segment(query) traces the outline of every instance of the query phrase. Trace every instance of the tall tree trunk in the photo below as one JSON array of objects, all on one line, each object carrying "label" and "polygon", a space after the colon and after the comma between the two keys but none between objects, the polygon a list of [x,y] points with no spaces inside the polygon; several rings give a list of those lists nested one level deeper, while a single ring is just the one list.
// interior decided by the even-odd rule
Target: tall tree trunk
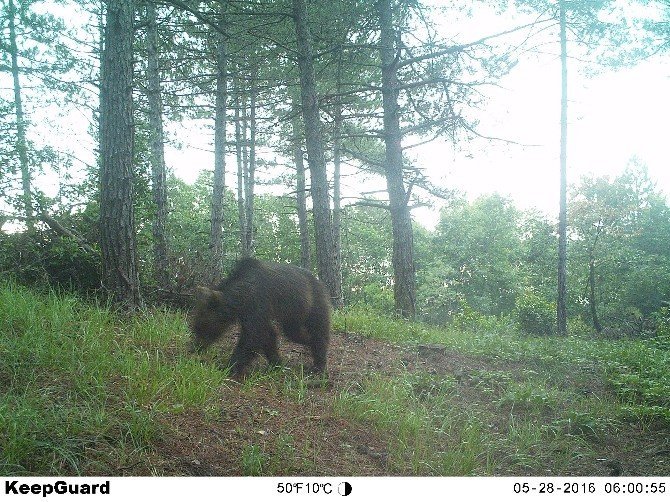
[{"label": "tall tree trunk", "polygon": [[136,241],[133,199],[133,114],[132,91],[133,65],[133,0],[109,0],[107,4],[104,48],[101,61],[100,106],[100,147],[101,163],[100,186],[100,240],[102,255],[104,285],[113,298],[132,309],[139,307],[141,303],[136,251]]},{"label": "tall tree trunk", "polygon": [[[212,262],[210,268],[210,277],[212,281],[218,280],[222,274],[223,268],[224,247],[223,238],[224,207],[225,173],[226,135],[226,111],[227,89],[227,64],[226,41],[223,34],[217,31],[215,35],[217,44],[217,78],[215,102],[215,124],[214,147],[215,153],[211,213],[210,250]],[[225,3],[220,4],[220,21],[222,25],[224,18]]]},{"label": "tall tree trunk", "polygon": [[[342,117],[342,107],[338,97],[335,105],[334,118],[333,143],[333,161],[334,165],[333,180],[333,213],[332,217],[333,225],[333,253],[335,265],[335,269],[340,285],[342,281],[341,252],[341,139]],[[339,303],[334,306],[338,307],[343,307],[344,301],[343,295],[339,297]],[[339,95],[339,71],[338,74],[338,87],[337,92]]]},{"label": "tall tree trunk", "polygon": [[17,140],[16,149],[18,154],[21,173],[22,185],[22,201],[26,224],[29,230],[34,230],[34,215],[32,203],[31,182],[31,175],[27,152],[26,127],[25,115],[23,110],[22,95],[20,80],[20,70],[18,62],[18,47],[16,29],[16,20],[17,14],[14,0],[8,0],[9,32],[9,49],[11,60],[11,69],[13,81],[14,100],[16,119]]},{"label": "tall tree trunk", "polygon": [[299,123],[299,106],[295,100],[293,100],[292,137],[293,154],[296,170],[296,198],[301,254],[301,266],[306,269],[311,269],[310,243],[306,199],[306,187],[305,172],[302,142],[303,137]]},{"label": "tall tree trunk", "polygon": [[[343,120],[341,96],[340,98],[342,83],[342,46],[341,44],[337,54],[336,87],[336,98],[333,117],[334,121],[333,132],[333,162],[334,166],[333,179],[333,252],[338,283],[342,284],[341,233],[341,160],[342,128]],[[344,299],[342,294],[336,307],[344,307]]]},{"label": "tall tree trunk", "polygon": [[378,5],[380,28],[380,51],[381,55],[384,138],[386,154],[385,171],[392,224],[393,245],[394,291],[395,308],[399,315],[409,318],[415,317],[416,289],[413,250],[413,234],[411,218],[403,177],[402,137],[399,120],[397,64],[395,49],[392,6],[390,0],[379,0]]},{"label": "tall tree trunk", "polygon": [[336,272],[333,251],[333,237],[326,168],[315,76],[314,72],[311,34],[307,22],[307,14],[305,0],[292,0],[293,16],[297,38],[302,108],[309,168],[311,179],[311,190],[315,228],[317,265],[319,276],[327,286],[334,304],[341,303],[342,289]]},{"label": "tall tree trunk", "polygon": [[150,159],[152,170],[152,189],[155,212],[153,224],[154,272],[158,286],[164,289],[170,289],[170,283],[166,230],[167,212],[167,193],[166,170],[164,155],[163,110],[158,50],[159,41],[156,14],[156,6],[149,1],[146,5],[147,23],[147,77],[150,141]]},{"label": "tall tree trunk", "polygon": [[[245,188],[245,247],[246,255],[253,255],[254,239],[254,223],[253,221],[254,207],[255,174],[256,162],[256,135],[257,131],[256,114],[256,104],[258,91],[257,86],[257,71],[253,70],[252,77],[250,98],[249,121],[248,119],[249,134],[247,174]],[[247,124],[245,119],[245,129]]]},{"label": "tall tree trunk", "polygon": [[235,93],[235,139],[237,167],[237,201],[239,229],[240,251],[243,256],[247,256],[246,243],[246,216],[244,196],[245,180],[245,171],[242,152],[244,148],[241,127],[242,127],[241,118],[241,108],[242,104],[241,95],[242,91],[239,82],[239,78],[235,77],[234,81]]},{"label": "tall tree trunk", "polygon": [[567,336],[567,309],[566,305],[567,291],[567,176],[567,56],[566,24],[565,1],[559,0],[561,63],[561,115],[560,164],[560,181],[559,216],[558,230],[559,236],[558,259],[557,321],[557,331],[559,336]]}]

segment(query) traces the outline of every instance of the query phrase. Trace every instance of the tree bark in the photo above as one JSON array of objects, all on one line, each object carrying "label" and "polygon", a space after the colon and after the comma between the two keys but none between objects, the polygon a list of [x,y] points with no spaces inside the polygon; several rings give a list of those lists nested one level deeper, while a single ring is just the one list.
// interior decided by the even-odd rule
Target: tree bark
[{"label": "tree bark", "polygon": [[141,304],[136,251],[136,241],[133,199],[133,113],[132,90],[133,66],[133,0],[109,0],[107,4],[104,48],[101,61],[100,106],[100,153],[101,157],[100,192],[100,235],[102,255],[104,286],[114,299],[130,309],[138,308]]},{"label": "tree bark", "polygon": [[306,195],[306,187],[305,172],[302,142],[303,136],[299,124],[299,106],[295,100],[293,100],[292,139],[293,154],[296,170],[296,199],[299,231],[300,237],[301,261],[301,266],[306,269],[311,269],[310,239],[307,214]]},{"label": "tree bark", "polygon": [[336,273],[333,251],[333,241],[332,226],[325,159],[313,61],[311,34],[307,22],[307,13],[305,0],[292,0],[293,16],[297,39],[303,121],[305,130],[306,145],[311,181],[311,190],[315,228],[317,267],[319,276],[328,288],[334,305],[341,303],[342,289]]},{"label": "tree bark", "polygon": [[[341,221],[341,170],[342,148],[342,130],[343,120],[341,91],[342,93],[342,45],[340,45],[338,51],[337,57],[336,80],[336,94],[333,115],[333,162],[334,166],[333,177],[333,244],[334,248],[333,252],[338,283],[342,284]],[[339,302],[336,307],[344,307],[344,293],[339,297]]]},{"label": "tree bark", "polygon": [[[224,244],[223,239],[224,207],[226,138],[226,111],[227,89],[227,53],[225,36],[218,30],[215,35],[216,39],[217,55],[216,71],[217,77],[215,103],[215,124],[214,147],[215,152],[213,184],[211,210],[210,248],[211,252],[210,279],[214,282],[221,277],[223,270]],[[220,4],[220,24],[223,25],[225,2]]]},{"label": "tree bark", "polygon": [[[341,249],[341,139],[342,117],[342,106],[338,97],[335,105],[334,116],[333,141],[333,162],[334,166],[333,177],[333,211],[332,215],[333,229],[333,248],[334,264],[338,282],[342,284]],[[343,307],[344,303],[343,295],[338,299],[339,303],[334,306],[339,307]],[[338,95],[339,93],[339,71],[338,73]]]},{"label": "tree bark", "polygon": [[22,186],[22,201],[26,224],[31,232],[34,228],[34,215],[32,202],[31,183],[31,174],[27,151],[26,126],[25,115],[23,110],[22,95],[20,80],[20,70],[18,62],[18,47],[16,29],[16,18],[17,14],[14,0],[8,0],[9,49],[11,61],[11,70],[13,81],[14,100],[16,119],[17,142],[16,148],[19,159],[19,164],[21,172]]},{"label": "tree bark", "polygon": [[245,171],[242,153],[244,147],[242,135],[241,110],[242,103],[241,96],[242,91],[239,83],[239,79],[236,76],[234,80],[235,96],[235,140],[237,168],[237,201],[239,229],[240,251],[242,256],[246,256],[246,221],[244,196],[245,178]]},{"label": "tree bark", "polygon": [[394,39],[393,14],[390,0],[379,0],[378,5],[380,28],[380,48],[381,58],[384,137],[386,156],[384,169],[386,178],[392,226],[393,243],[394,295],[396,312],[403,317],[411,318],[415,316],[416,293],[415,270],[413,251],[413,232],[411,219],[403,177],[402,137],[399,116],[397,63]]},{"label": "tree bark", "polygon": [[567,103],[567,51],[565,1],[559,0],[561,63],[561,107],[560,170],[559,220],[558,227],[559,238],[558,257],[558,280],[557,303],[557,332],[559,336],[567,336],[567,228]]},{"label": "tree bark", "polygon": [[159,40],[155,5],[149,1],[146,5],[147,23],[147,95],[149,112],[150,158],[152,173],[152,190],[155,212],[153,230],[154,272],[157,285],[164,290],[170,289],[170,281],[166,227],[168,209],[167,204],[167,193],[166,170],[164,155],[163,110],[159,61]]},{"label": "tree bark", "polygon": [[[256,158],[256,135],[257,131],[256,112],[256,105],[258,90],[256,82],[257,76],[257,70],[253,71],[250,95],[250,104],[248,125],[249,127],[249,144],[244,146],[248,148],[248,160],[245,181],[245,240],[244,249],[246,257],[254,254],[254,200],[255,180]],[[245,119],[245,128],[247,122]]]}]

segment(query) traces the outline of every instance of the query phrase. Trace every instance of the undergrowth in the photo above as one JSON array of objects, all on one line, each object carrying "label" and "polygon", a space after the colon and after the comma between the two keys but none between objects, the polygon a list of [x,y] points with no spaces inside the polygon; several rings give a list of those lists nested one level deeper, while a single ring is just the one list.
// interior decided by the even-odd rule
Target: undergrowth
[{"label": "undergrowth", "polygon": [[[373,454],[388,474],[423,475],[468,475],[586,473],[589,469],[572,471],[580,462],[592,466],[607,439],[632,426],[642,432],[670,428],[670,352],[664,340],[601,340],[578,336],[564,338],[522,336],[505,322],[443,328],[391,319],[360,311],[342,311],[334,315],[334,330],[353,332],[409,348],[433,344],[478,364],[458,372],[415,368],[393,373],[364,372],[346,376],[334,390],[304,373],[262,370],[253,374],[239,386],[239,393],[253,397],[260,387],[274,387],[276,395],[305,408],[317,392],[330,414],[360,429],[373,431],[386,444]],[[216,354],[189,357],[185,350],[187,332],[183,315],[157,310],[127,317],[104,305],[93,305],[68,295],[36,293],[11,283],[0,284],[0,441],[0,476],[27,475],[87,475],[162,474],[154,464],[153,448],[171,417],[190,412],[199,413],[215,427],[220,395],[228,374],[220,369]],[[297,428],[275,431],[271,439],[245,442],[235,459],[244,475],[289,475],[293,472],[310,472],[317,460],[318,441],[305,443]]]},{"label": "undergrowth", "polygon": [[71,296],[37,294],[11,283],[0,286],[0,386],[4,390],[0,395],[0,475],[89,475],[99,473],[121,473],[129,465],[147,462],[148,448],[159,434],[157,418],[161,415],[180,412],[187,409],[206,407],[225,378],[225,373],[194,358],[183,357],[181,347],[186,330],[181,316],[160,312],[145,314],[128,319],[103,306],[88,305]]},{"label": "undergrowth", "polygon": [[583,377],[602,379],[606,386],[615,393],[621,405],[618,411],[620,418],[637,420],[663,427],[670,427],[670,350],[663,344],[655,340],[608,340],[579,337],[535,337],[523,336],[503,325],[496,329],[480,330],[472,328],[468,330],[430,326],[419,323],[388,319],[368,312],[344,311],[335,316],[335,323],[337,328],[396,343],[420,345],[425,344],[438,344],[457,352],[483,357],[490,360],[523,363],[528,368],[541,369],[551,381],[562,382],[567,376],[573,379]]}]

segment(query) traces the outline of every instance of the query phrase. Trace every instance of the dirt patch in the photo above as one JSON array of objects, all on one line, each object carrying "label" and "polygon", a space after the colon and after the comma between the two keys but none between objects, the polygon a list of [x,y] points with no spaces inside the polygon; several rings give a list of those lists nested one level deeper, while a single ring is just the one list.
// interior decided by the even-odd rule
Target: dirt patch
[{"label": "dirt patch", "polygon": [[[570,444],[540,442],[528,449],[529,463],[518,457],[518,452],[506,449],[504,437],[523,420],[542,430],[557,430],[557,417],[562,411],[549,407],[528,417],[524,409],[501,406],[498,400],[507,382],[521,380],[531,371],[542,375],[542,366],[462,354],[438,345],[400,346],[350,333],[335,333],[332,338],[329,354],[329,378],[327,386],[301,378],[301,368],[311,366],[311,356],[305,347],[282,340],[281,351],[288,369],[268,372],[265,360],[258,358],[251,370],[258,370],[247,383],[228,380],[220,390],[220,398],[213,409],[184,413],[165,418],[162,428],[165,432],[154,450],[152,471],[166,475],[208,476],[271,475],[348,475],[371,476],[409,474],[389,470],[387,449],[392,439],[382,431],[375,431],[368,424],[342,418],[332,408],[339,393],[355,391],[371,375],[391,378],[413,373],[434,375],[436,379],[449,379],[456,384],[451,405],[474,410],[486,419],[487,434],[499,440],[490,455],[497,466],[491,473],[495,475],[571,475],[575,476],[670,475],[670,442],[666,431],[650,432],[633,425],[623,430],[613,430],[595,438],[566,436]],[[594,368],[567,368],[565,380],[555,381],[556,388],[570,388],[586,395],[608,392]],[[222,353],[229,353],[235,340],[231,338]],[[496,374],[507,379],[496,387]],[[560,457],[570,457],[569,461],[557,462]]]},{"label": "dirt patch", "polygon": [[[245,465],[245,456],[257,456],[260,464],[255,466],[264,475],[288,474],[295,475],[388,475],[386,464],[386,440],[362,424],[347,421],[335,415],[332,409],[333,396],[363,379],[365,375],[374,372],[390,373],[401,370],[402,366],[394,353],[397,349],[389,344],[345,333],[338,333],[333,336],[329,353],[329,381],[327,386],[321,386],[318,381],[301,389],[295,375],[303,365],[307,369],[311,363],[310,351],[302,346],[283,340],[281,351],[288,369],[283,379],[274,372],[272,378],[247,385],[230,379],[220,390],[221,397],[214,412],[191,412],[169,417],[163,425],[165,433],[156,446],[156,469],[166,475],[212,476],[237,476],[247,474],[254,466]],[[263,373],[266,362],[259,357],[252,367]]]},{"label": "dirt patch", "polygon": [[201,413],[192,413],[171,417],[169,423],[164,424],[169,431],[160,442],[157,449],[164,461],[160,468],[167,475],[191,475],[236,476],[255,473],[266,475],[290,474],[295,475],[382,475],[387,471],[380,459],[360,452],[361,445],[373,450],[384,443],[383,438],[333,415],[328,402],[312,390],[303,402],[297,402],[293,396],[282,395],[276,383],[256,385],[252,390],[240,392],[232,382],[222,389],[219,416],[211,417]]}]

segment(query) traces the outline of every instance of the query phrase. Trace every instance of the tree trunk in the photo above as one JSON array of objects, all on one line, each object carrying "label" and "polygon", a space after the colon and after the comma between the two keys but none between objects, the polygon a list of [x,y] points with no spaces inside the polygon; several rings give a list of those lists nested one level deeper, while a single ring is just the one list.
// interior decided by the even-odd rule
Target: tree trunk
[{"label": "tree trunk", "polygon": [[244,193],[245,181],[245,172],[242,153],[244,147],[241,129],[242,125],[241,120],[241,88],[237,76],[234,81],[235,93],[235,139],[237,167],[237,200],[239,229],[240,251],[243,256],[247,256],[246,243],[246,223]]},{"label": "tree trunk", "polygon": [[[249,127],[248,161],[245,182],[245,243],[244,248],[247,256],[253,255],[254,239],[254,225],[253,221],[254,207],[255,174],[256,162],[256,103],[258,91],[256,81],[258,72],[254,71],[252,78],[250,101],[249,119],[248,123]],[[247,124],[245,119],[245,129]]]},{"label": "tree trunk", "polygon": [[303,138],[299,124],[299,106],[294,99],[293,102],[292,137],[293,154],[296,170],[296,198],[301,254],[301,266],[306,269],[311,269],[310,241],[307,215],[305,170],[302,143]]},{"label": "tree trunk", "polygon": [[384,138],[386,150],[385,171],[392,224],[393,245],[394,295],[396,312],[403,317],[410,318],[415,317],[416,290],[413,251],[413,234],[411,218],[403,178],[402,138],[399,120],[397,64],[395,49],[391,0],[380,0],[378,4],[380,28],[380,51],[381,55]]},{"label": "tree trunk", "polygon": [[319,276],[327,286],[335,306],[341,302],[342,289],[336,273],[333,251],[333,236],[325,159],[313,62],[311,34],[308,27],[305,0],[293,0],[293,16],[297,38],[302,108],[309,168],[310,172],[316,244],[317,267]]},{"label": "tree trunk", "polygon": [[[333,143],[333,161],[334,165],[333,180],[333,214],[332,218],[333,224],[333,252],[335,265],[335,269],[340,285],[342,281],[341,252],[341,150],[342,107],[338,97],[335,105],[334,118]],[[344,301],[342,294],[339,299],[339,303],[335,305],[337,308],[343,307]],[[337,92],[339,95],[339,71],[338,74],[338,87]]]},{"label": "tree trunk", "polygon": [[149,1],[146,5],[147,21],[147,82],[148,114],[150,141],[150,159],[152,170],[152,192],[156,212],[154,217],[153,228],[154,271],[157,284],[161,289],[170,289],[170,281],[166,231],[167,211],[167,193],[166,170],[164,155],[164,139],[162,115],[163,111],[158,50],[159,40],[155,5]]},{"label": "tree trunk", "polygon": [[559,0],[560,18],[561,73],[561,115],[560,164],[560,181],[559,216],[558,230],[559,236],[558,259],[557,322],[557,332],[559,336],[567,336],[567,243],[567,150],[567,50],[565,4],[564,0]]},{"label": "tree trunk", "polygon": [[[218,280],[222,274],[224,252],[223,243],[224,203],[225,177],[226,131],[227,70],[227,64],[226,43],[224,35],[217,31],[215,35],[217,43],[217,78],[215,102],[215,126],[214,147],[215,153],[211,213],[210,247],[211,253],[210,278],[213,282]],[[221,21],[223,21],[225,5],[223,2],[220,7],[221,11]]]},{"label": "tree trunk", "polygon": [[23,196],[22,196],[23,208],[26,220],[26,225],[31,232],[34,228],[34,215],[32,203],[31,182],[31,175],[27,152],[26,127],[25,117],[23,109],[21,85],[20,84],[20,69],[18,63],[18,48],[16,30],[16,8],[13,0],[8,0],[9,48],[11,60],[11,69],[13,81],[14,100],[16,119],[17,142],[16,148],[19,159],[19,164],[21,172]]},{"label": "tree trunk", "polygon": [[589,307],[592,319],[593,325],[597,333],[600,334],[602,331],[602,326],[599,320],[597,312],[595,285],[595,259],[592,251],[589,257]]},{"label": "tree trunk", "polygon": [[139,307],[141,302],[136,252],[136,241],[133,199],[133,114],[132,91],[133,65],[133,0],[109,0],[107,6],[104,47],[101,62],[100,105],[100,159],[101,163],[100,186],[100,240],[102,255],[104,285],[113,298],[131,309]]}]

